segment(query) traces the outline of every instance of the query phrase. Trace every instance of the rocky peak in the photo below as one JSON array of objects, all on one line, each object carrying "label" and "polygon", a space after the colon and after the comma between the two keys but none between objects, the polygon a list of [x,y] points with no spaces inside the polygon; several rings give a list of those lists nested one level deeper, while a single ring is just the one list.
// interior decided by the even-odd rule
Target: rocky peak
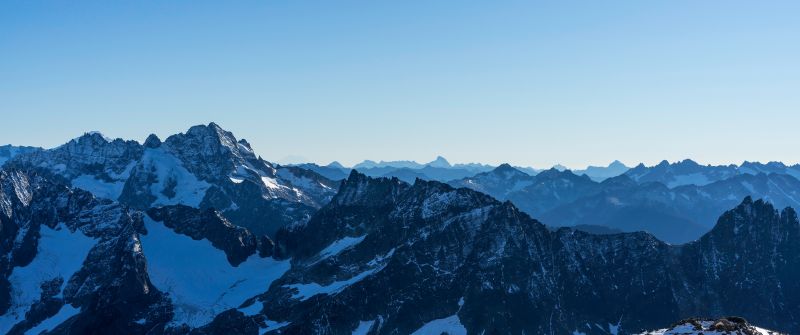
[{"label": "rocky peak", "polygon": [[600,183],[602,185],[606,186],[621,187],[631,187],[636,185],[636,182],[629,176],[625,174],[621,174],[621,175],[614,177],[609,178]]},{"label": "rocky peak", "polygon": [[337,161],[333,161],[327,165],[327,167],[343,169],[345,168],[342,164]]},{"label": "rocky peak", "polygon": [[609,164],[608,167],[611,168],[627,168],[627,166],[625,164],[618,160],[615,160]]},{"label": "rocky peak", "polygon": [[232,133],[225,130],[213,122],[207,125],[199,125],[191,127],[185,134],[178,134],[168,137],[165,141],[169,151],[183,161],[186,168],[202,179],[213,181],[226,179],[228,175],[240,166],[250,165],[270,176],[274,175],[274,168],[262,160],[258,159],[248,145],[239,142]]},{"label": "rocky peak", "polygon": [[371,178],[353,169],[348,178],[343,181],[340,187],[339,192],[331,202],[342,205],[352,205],[372,203],[388,203],[392,201],[404,190],[410,186],[396,178]]},{"label": "rocky peak", "polygon": [[700,240],[705,244],[713,245],[719,248],[742,248],[741,252],[758,249],[766,245],[775,245],[779,244],[789,237],[800,235],[800,228],[795,210],[788,207],[779,213],[772,204],[761,199],[755,201],[748,195],[736,208],[728,211],[721,216],[713,229]]},{"label": "rocky peak", "polygon": [[510,178],[514,176],[519,176],[528,175],[523,172],[513,167],[509,164],[507,163],[503,163],[491,171],[496,174],[501,175],[507,178]]},{"label": "rocky peak", "polygon": [[445,158],[441,156],[437,156],[435,160],[427,164],[427,166],[442,168],[449,168],[452,166],[451,165]]},{"label": "rocky peak", "polygon": [[232,133],[225,130],[215,123],[212,122],[207,125],[197,125],[192,127],[184,134],[180,134],[171,136],[167,139],[167,143],[175,142],[180,140],[198,148],[204,153],[213,154],[218,154],[227,151],[237,155],[240,151],[237,144],[237,140]]},{"label": "rocky peak", "polygon": [[44,168],[69,178],[85,174],[96,174],[103,175],[106,180],[109,171],[117,174],[122,173],[131,162],[140,158],[143,153],[143,147],[137,141],[117,139],[110,141],[98,133],[87,133],[53,149],[35,151],[18,155],[7,163],[22,168]]},{"label": "rocky peak", "polygon": [[543,181],[556,180],[560,179],[576,181],[577,180],[582,180],[587,182],[591,182],[591,180],[588,176],[584,175],[579,176],[575,174],[570,170],[565,170],[561,171],[555,168],[552,168],[541,172],[534,177],[540,182]]},{"label": "rocky peak", "polygon": [[154,134],[150,134],[146,139],[143,145],[147,148],[154,149],[160,147],[162,143],[158,136]]}]

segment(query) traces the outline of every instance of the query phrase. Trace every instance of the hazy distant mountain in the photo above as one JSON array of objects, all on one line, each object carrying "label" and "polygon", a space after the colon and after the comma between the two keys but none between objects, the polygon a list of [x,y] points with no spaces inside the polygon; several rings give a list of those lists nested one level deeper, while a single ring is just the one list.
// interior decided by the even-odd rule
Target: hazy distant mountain
[{"label": "hazy distant mountain", "polygon": [[606,167],[589,166],[584,170],[574,170],[573,172],[578,175],[585,174],[595,181],[602,181],[609,178],[618,176],[631,169],[616,159]]},{"label": "hazy distant mountain", "polygon": [[488,194],[500,200],[506,200],[509,194],[520,190],[534,183],[536,178],[517,169],[508,164],[502,164],[491,171],[480,173],[474,176],[450,181],[449,184],[455,187],[465,187]]},{"label": "hazy distant mountain", "polygon": [[765,164],[756,162],[745,162],[740,165],[701,165],[689,159],[670,164],[667,160],[661,162],[657,165],[648,167],[641,164],[627,171],[626,174],[639,183],[656,181],[671,187],[687,185],[695,185],[702,186],[740,174],[748,174],[753,175],[761,173],[770,173],[785,174],[800,178],[800,165],[787,166],[780,162],[770,162]]},{"label": "hazy distant mountain", "polygon": [[435,180],[444,182],[450,180],[463,178],[492,169],[492,166],[472,163],[451,165],[445,158],[439,156],[433,161],[428,163],[422,164],[410,161],[381,162],[365,161],[356,165],[353,169],[372,177],[396,177],[401,180],[412,183],[417,178],[425,180]]},{"label": "hazy distant mountain", "polygon": [[331,164],[324,166],[320,166],[316,164],[312,163],[308,163],[296,165],[296,166],[313,171],[331,180],[337,181],[345,179],[348,175],[351,169],[343,167],[342,165],[337,162],[332,162]]},{"label": "hazy distant mountain", "polygon": [[659,182],[671,188],[684,185],[696,185],[701,186],[709,184],[713,182],[729,178],[737,174],[739,174],[735,165],[719,166],[713,166],[709,165],[705,166],[700,165],[689,159],[680,162],[670,163],[665,160],[656,165],[651,167],[647,167],[641,164],[627,171],[626,174],[639,183],[652,182]]},{"label": "hazy distant mountain", "polygon": [[425,164],[418,163],[414,161],[381,161],[377,162],[370,160],[366,160],[353,166],[352,168],[357,170],[362,169],[385,168],[406,168],[417,169],[422,168]]},{"label": "hazy distant mountain", "polygon": [[747,196],[763,198],[780,207],[792,206],[800,208],[800,181],[791,176],[783,174],[737,174],[730,178],[701,186],[692,185],[670,188],[658,182],[637,183],[627,173],[598,183],[585,175],[579,176],[568,170],[560,171],[554,168],[540,173],[535,176],[529,176],[505,164],[495,170],[459,180],[451,181],[450,185],[469,188],[483,192],[501,200],[509,200],[522,210],[546,224],[556,226],[602,226],[623,231],[648,231],[666,242],[677,243],[691,241],[706,232],[719,214]]},{"label": "hazy distant mountain", "polygon": [[746,196],[751,196],[766,199],[780,208],[790,206],[800,209],[800,181],[788,175],[772,174],[750,175],[746,174],[702,186],[687,185],[671,189],[662,184],[655,182],[640,184],[631,182],[626,175],[607,180],[599,185],[600,189],[596,192],[534,215],[547,224],[571,226],[585,224],[606,226],[626,231],[644,230],[652,233],[663,240],[674,243],[680,243],[696,239],[710,228],[719,214]]},{"label": "hazy distant mountain", "polygon": [[42,149],[37,147],[19,146],[4,145],[0,147],[0,167],[2,167],[7,161],[20,154],[22,154],[37,151]]},{"label": "hazy distant mountain", "polygon": [[721,216],[715,228],[696,242],[678,246],[668,245],[644,233],[594,235],[570,229],[549,230],[511,205],[466,189],[454,189],[436,182],[417,181],[413,186],[396,180],[372,179],[354,173],[346,180],[335,199],[306,224],[282,231],[278,236],[277,249],[289,251],[294,266],[271,285],[269,290],[254,302],[261,314],[268,316],[269,331],[294,334],[319,333],[465,334],[490,332],[500,334],[635,334],[671,323],[686,315],[744,315],[761,325],[788,331],[800,330],[794,317],[800,310],[796,297],[800,273],[792,267],[800,262],[800,226],[791,208],[779,214],[770,204],[748,198]]}]

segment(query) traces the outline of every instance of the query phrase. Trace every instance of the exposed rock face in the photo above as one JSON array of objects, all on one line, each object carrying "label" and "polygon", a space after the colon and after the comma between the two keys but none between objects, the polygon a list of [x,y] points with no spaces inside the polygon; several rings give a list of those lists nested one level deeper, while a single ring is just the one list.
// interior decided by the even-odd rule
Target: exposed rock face
[{"label": "exposed rock face", "polygon": [[304,222],[315,210],[329,201],[336,191],[338,184],[314,172],[300,168],[276,166],[256,156],[253,150],[245,140],[237,140],[232,134],[213,123],[191,127],[186,133],[171,136],[162,142],[156,135],[149,135],[143,146],[135,141],[110,140],[97,133],[88,133],[57,148],[18,154],[8,163],[10,167],[38,170],[51,178],[72,186],[90,191],[97,197],[111,199],[140,210],[160,206],[183,205],[204,209],[213,209],[224,213],[229,220],[258,234],[272,235],[282,226]]},{"label": "exposed rock face", "polygon": [[265,303],[265,316],[282,326],[281,333],[350,332],[367,322],[374,334],[407,333],[444,325],[457,326],[468,332],[584,334],[637,333],[691,315],[741,314],[769,328],[797,332],[800,326],[794,318],[800,311],[797,299],[800,255],[800,229],[795,212],[789,208],[778,214],[770,204],[746,198],[739,206],[723,215],[714,229],[697,242],[674,247],[643,233],[594,235],[565,228],[552,232],[511,205],[465,189],[454,189],[440,183],[419,181],[410,186],[396,180],[372,179],[353,173],[335,198],[306,224],[278,233],[278,249],[293,259],[293,267],[259,299]]},{"label": "exposed rock face", "polygon": [[147,214],[156,221],[160,221],[177,233],[185,235],[197,240],[205,239],[211,242],[214,247],[225,252],[228,260],[232,266],[237,266],[257,252],[264,256],[272,256],[274,244],[268,237],[264,236],[260,239],[244,228],[233,225],[217,211],[210,210],[202,210],[182,205],[148,209]]},{"label": "exposed rock face", "polygon": [[750,325],[746,320],[740,317],[725,317],[718,319],[711,319],[693,318],[681,320],[668,328],[641,333],[640,335],[724,335],[786,335]]},{"label": "exposed rock face", "polygon": [[[3,272],[0,278],[0,331],[18,335],[48,320],[59,320],[51,326],[77,333],[86,333],[100,328],[112,332],[144,332],[147,326],[159,323],[170,317],[169,309],[152,311],[163,303],[164,297],[149,281],[138,233],[141,228],[141,216],[109,200],[98,200],[87,192],[75,190],[50,182],[38,175],[15,170],[0,170],[0,253]],[[145,324],[137,324],[132,321],[150,314]]]},{"label": "exposed rock face", "polygon": [[141,212],[50,181],[36,173],[0,169],[0,218],[2,331],[16,334],[49,330],[56,333],[182,334],[261,333],[306,334],[311,333],[351,334],[354,330],[370,334],[448,333],[549,334],[637,334],[692,315],[743,315],[758,325],[790,333],[800,333],[800,224],[792,208],[778,212],[768,203],[747,198],[720,218],[716,226],[698,241],[678,246],[666,244],[645,233],[596,235],[566,228],[552,231],[511,205],[476,191],[418,179],[412,186],[396,179],[370,178],[353,171],[335,197],[308,221],[281,228],[274,241],[232,224],[219,212],[174,204]]},{"label": "exposed rock face", "polygon": [[[96,198],[86,191],[69,189],[36,173],[17,170],[0,170],[0,256],[0,333],[18,334],[48,331],[58,334],[110,333],[121,334],[185,334],[191,331],[220,333],[222,328],[214,328],[219,322],[239,320],[245,317],[236,307],[267,289],[272,277],[279,277],[288,267],[288,262],[271,259],[275,244],[267,237],[254,235],[245,228],[234,226],[217,212],[180,205],[149,209],[145,214],[109,200]],[[227,329],[259,329],[254,323]],[[198,325],[190,322],[207,319]],[[199,246],[194,250],[186,245]],[[221,321],[213,321],[216,315]]]}]

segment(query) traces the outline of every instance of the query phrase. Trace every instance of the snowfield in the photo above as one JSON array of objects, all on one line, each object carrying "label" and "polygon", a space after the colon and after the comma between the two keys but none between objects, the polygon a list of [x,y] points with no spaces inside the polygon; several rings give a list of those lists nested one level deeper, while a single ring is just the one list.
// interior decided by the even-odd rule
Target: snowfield
[{"label": "snowfield", "polygon": [[[148,233],[141,236],[142,246],[148,262],[148,270],[152,282],[160,290],[168,293],[176,308],[176,314],[172,322],[175,326],[184,323],[196,328],[208,323],[218,314],[225,310],[238,307],[248,299],[266,291],[271,283],[285,273],[290,267],[290,261],[277,261],[272,258],[261,258],[253,254],[248,260],[236,267],[229,263],[224,252],[212,246],[209,240],[194,240],[190,237],[175,233],[161,223],[145,216],[145,225]],[[250,306],[252,308],[260,308],[261,304],[257,302],[258,307]]]}]

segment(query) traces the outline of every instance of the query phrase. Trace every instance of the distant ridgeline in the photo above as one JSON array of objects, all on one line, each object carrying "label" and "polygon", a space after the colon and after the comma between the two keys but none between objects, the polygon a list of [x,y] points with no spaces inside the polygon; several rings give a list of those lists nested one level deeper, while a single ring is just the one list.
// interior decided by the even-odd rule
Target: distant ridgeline
[{"label": "distant ridgeline", "polygon": [[739,166],[701,166],[691,161],[630,169],[619,163],[578,173],[567,170],[528,171],[505,164],[496,167],[474,164],[452,165],[441,157],[427,165],[410,162],[365,162],[349,170],[338,164],[283,166],[259,158],[248,143],[212,123],[161,140],[152,134],[143,144],[88,133],[54,149],[0,147],[0,310],[0,333],[102,334],[444,334],[768,334],[739,318],[717,318],[736,314],[761,327],[792,334],[800,332],[800,225],[796,214],[800,169],[777,163],[746,163]]}]

